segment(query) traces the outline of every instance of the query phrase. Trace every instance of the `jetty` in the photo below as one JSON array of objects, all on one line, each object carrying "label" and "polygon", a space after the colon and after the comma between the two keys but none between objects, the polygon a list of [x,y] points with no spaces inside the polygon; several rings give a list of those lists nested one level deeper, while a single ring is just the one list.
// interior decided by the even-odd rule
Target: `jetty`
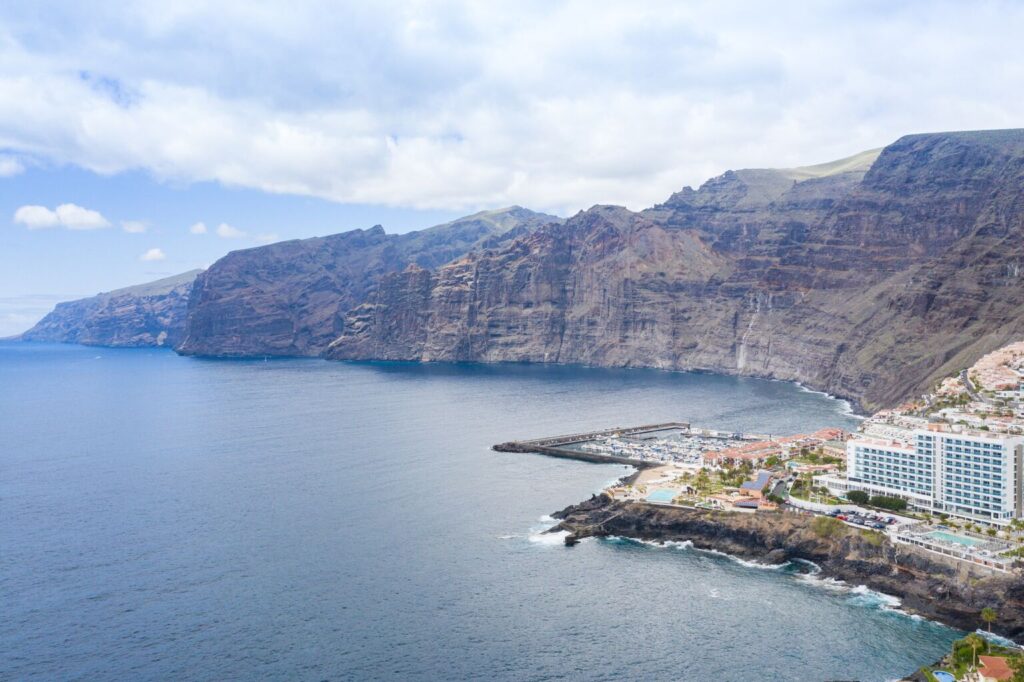
[{"label": "jetty", "polygon": [[533,453],[598,463],[611,463],[628,465],[641,469],[664,465],[668,462],[688,460],[692,463],[698,462],[701,451],[711,442],[717,448],[744,442],[761,441],[771,436],[749,434],[694,428],[687,422],[676,421],[625,427],[621,426],[600,430],[501,443],[492,446],[493,450],[501,452]]}]

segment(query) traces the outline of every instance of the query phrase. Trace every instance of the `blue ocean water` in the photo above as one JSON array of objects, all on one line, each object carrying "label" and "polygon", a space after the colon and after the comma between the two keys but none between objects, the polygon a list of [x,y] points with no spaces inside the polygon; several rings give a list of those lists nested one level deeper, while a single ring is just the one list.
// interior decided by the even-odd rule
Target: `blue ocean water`
[{"label": "blue ocean water", "polygon": [[595,680],[885,680],[901,676],[940,656],[958,632],[895,612],[883,597],[680,547],[659,548],[622,540],[589,540],[569,549],[540,534],[546,514],[582,499],[623,473],[625,468],[489,451],[492,442],[607,426],[678,419],[713,427],[782,433],[853,422],[841,403],[785,383],[694,374],[561,367],[328,363],[316,360],[236,362],[180,358],[171,352],[0,343],[0,679]]}]

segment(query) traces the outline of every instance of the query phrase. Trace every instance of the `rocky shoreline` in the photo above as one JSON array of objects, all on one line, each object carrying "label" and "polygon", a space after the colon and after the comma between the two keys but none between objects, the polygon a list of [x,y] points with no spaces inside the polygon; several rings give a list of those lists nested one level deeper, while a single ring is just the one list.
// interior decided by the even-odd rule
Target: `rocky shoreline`
[{"label": "rocky shoreline", "polygon": [[899,598],[903,611],[971,632],[982,626],[979,613],[985,607],[994,607],[1000,616],[992,631],[1017,642],[1024,641],[1024,578],[976,572],[963,565],[953,566],[928,553],[908,546],[893,544],[881,534],[861,531],[844,525],[834,532],[824,532],[814,516],[783,512],[749,514],[671,507],[633,502],[616,501],[604,494],[552,514],[560,522],[553,530],[569,531],[571,539],[616,536],[656,542],[689,541],[698,549],[713,550],[747,560],[776,565],[797,559],[812,562],[821,568],[821,577],[839,580]]}]

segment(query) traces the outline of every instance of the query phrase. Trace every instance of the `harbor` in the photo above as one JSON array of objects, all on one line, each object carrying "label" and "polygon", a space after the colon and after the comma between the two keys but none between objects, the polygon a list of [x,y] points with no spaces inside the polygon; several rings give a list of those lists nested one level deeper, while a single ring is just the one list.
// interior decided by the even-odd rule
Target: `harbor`
[{"label": "harbor", "polygon": [[771,440],[771,435],[749,434],[692,427],[690,423],[680,421],[625,427],[617,427],[589,432],[502,443],[493,446],[494,451],[507,452],[536,453],[591,462],[625,464],[642,469],[668,465],[698,469],[705,465],[704,453],[724,451],[742,446]]}]

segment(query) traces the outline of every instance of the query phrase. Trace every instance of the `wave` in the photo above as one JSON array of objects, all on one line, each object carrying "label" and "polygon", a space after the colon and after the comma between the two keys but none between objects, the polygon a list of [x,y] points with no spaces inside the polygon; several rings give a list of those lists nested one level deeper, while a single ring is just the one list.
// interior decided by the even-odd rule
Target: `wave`
[{"label": "wave", "polygon": [[795,558],[790,561],[794,564],[798,564],[807,567],[806,571],[802,573],[803,575],[814,576],[821,573],[821,567],[813,561],[799,558]]},{"label": "wave", "polygon": [[826,392],[809,388],[799,381],[792,382],[801,390],[808,393],[822,396],[840,403],[842,413],[850,417],[860,420],[864,420],[869,417],[856,413],[851,402],[847,399],[841,398]]},{"label": "wave", "polygon": [[979,629],[974,632],[993,643],[1002,646],[1010,648],[1019,648],[1024,649],[1024,648],[1012,640],[979,628]]},{"label": "wave", "polygon": [[555,532],[541,532],[529,533],[528,538],[529,542],[541,545],[554,546],[564,545],[564,538],[571,533],[563,530]]},{"label": "wave", "polygon": [[617,544],[635,544],[662,549],[693,550],[700,553],[713,555],[727,559],[748,568],[777,571],[783,570],[790,566],[792,562],[787,562],[780,564],[768,564],[760,562],[747,560],[727,553],[712,549],[696,548],[692,541],[656,541],[622,537],[618,536],[608,536],[602,539]]}]

